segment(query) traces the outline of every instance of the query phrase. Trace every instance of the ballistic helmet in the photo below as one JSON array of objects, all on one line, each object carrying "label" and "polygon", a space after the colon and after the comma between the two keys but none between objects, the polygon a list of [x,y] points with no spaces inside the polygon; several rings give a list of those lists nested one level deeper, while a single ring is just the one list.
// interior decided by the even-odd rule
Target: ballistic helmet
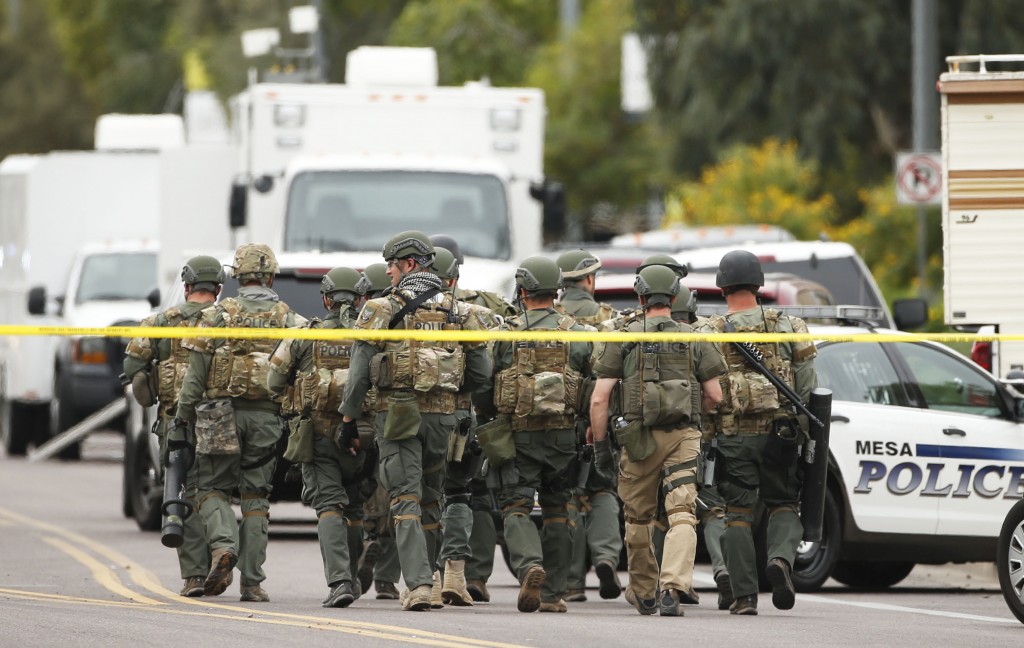
[{"label": "ballistic helmet", "polygon": [[642,269],[637,275],[634,285],[634,289],[638,296],[665,295],[673,297],[679,293],[681,285],[679,278],[675,271],[665,265],[653,265]]},{"label": "ballistic helmet", "polygon": [[734,250],[724,255],[720,262],[716,278],[716,285],[720,288],[742,285],[748,285],[760,287],[764,285],[764,274],[759,261],[755,255],[745,250]]},{"label": "ballistic helmet", "polygon": [[185,285],[210,284],[210,288],[224,283],[227,277],[226,271],[220,261],[215,257],[202,255],[190,258],[182,268],[181,279]]},{"label": "ballistic helmet", "polygon": [[562,273],[558,265],[549,258],[538,256],[533,256],[522,261],[517,269],[515,276],[516,285],[530,293],[550,291],[555,293],[562,285]]},{"label": "ballistic helmet", "polygon": [[232,276],[240,279],[245,278],[252,278],[261,280],[279,273],[279,265],[273,252],[268,245],[249,243],[238,247],[235,254]]},{"label": "ballistic helmet", "polygon": [[369,284],[367,291],[368,294],[374,294],[379,293],[391,286],[391,282],[390,278],[387,274],[387,266],[382,263],[369,264],[364,270],[363,273]]},{"label": "ballistic helmet", "polygon": [[420,231],[410,230],[400,233],[390,238],[385,244],[382,251],[383,257],[387,261],[412,257],[426,262],[420,265],[429,266],[430,260],[435,253],[435,248],[426,235]]},{"label": "ballistic helmet", "polygon": [[458,263],[456,258],[450,250],[443,247],[436,247],[435,256],[432,263],[431,270],[434,274],[445,280],[457,279],[459,275],[458,270]]},{"label": "ballistic helmet", "polygon": [[667,254],[662,253],[649,256],[643,260],[642,264],[635,270],[638,274],[645,268],[656,265],[664,266],[673,270],[680,279],[686,277],[688,273],[688,268],[673,257]]},{"label": "ballistic helmet", "polygon": [[441,249],[446,249],[452,254],[459,265],[464,264],[464,257],[457,242],[450,236],[442,234],[429,236],[429,239],[436,250]]},{"label": "ballistic helmet", "polygon": [[321,293],[330,297],[336,293],[344,291],[353,294],[352,300],[357,296],[364,295],[370,287],[370,280],[353,268],[347,267],[336,267],[323,276],[320,288]]},{"label": "ballistic helmet", "polygon": [[577,249],[564,252],[557,258],[557,265],[561,269],[563,278],[575,281],[581,279],[587,275],[596,273],[601,267],[601,262],[597,257],[582,249]]}]

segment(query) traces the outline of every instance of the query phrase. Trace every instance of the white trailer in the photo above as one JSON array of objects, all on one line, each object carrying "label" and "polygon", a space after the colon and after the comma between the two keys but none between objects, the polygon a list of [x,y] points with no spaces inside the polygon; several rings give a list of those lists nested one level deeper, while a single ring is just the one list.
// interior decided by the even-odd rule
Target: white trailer
[{"label": "white trailer", "polygon": [[234,196],[233,223],[245,226],[238,239],[264,242],[281,251],[351,252],[353,266],[380,260],[382,245],[393,234],[406,229],[449,234],[459,242],[467,259],[463,274],[465,285],[510,294],[515,262],[541,250],[542,215],[539,200],[547,202],[550,215],[558,211],[558,187],[530,184],[543,182],[544,95],[541,90],[528,88],[494,88],[478,82],[456,87],[437,87],[436,57],[432,49],[362,47],[348,54],[345,85],[284,84],[256,83],[233,100],[233,139],[239,151],[239,185]]},{"label": "white trailer", "polygon": [[[1024,335],[1024,302],[1019,298],[1021,279],[1024,275],[1024,257],[1019,246],[1024,237],[1024,55],[976,56],[947,56],[948,70],[940,76],[943,171],[943,231],[945,323],[956,326],[994,326],[997,333]],[[1012,369],[1024,369],[1024,342],[1005,342],[993,345],[991,373],[1004,377]],[[993,63],[1003,71],[993,72],[986,67]]]}]

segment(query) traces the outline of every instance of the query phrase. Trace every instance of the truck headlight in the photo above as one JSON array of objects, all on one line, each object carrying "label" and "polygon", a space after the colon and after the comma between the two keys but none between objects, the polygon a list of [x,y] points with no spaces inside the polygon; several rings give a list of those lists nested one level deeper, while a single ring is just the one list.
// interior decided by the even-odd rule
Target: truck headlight
[{"label": "truck headlight", "polygon": [[102,337],[83,337],[74,340],[72,343],[72,360],[77,363],[84,364],[104,364],[108,361],[106,339]]}]

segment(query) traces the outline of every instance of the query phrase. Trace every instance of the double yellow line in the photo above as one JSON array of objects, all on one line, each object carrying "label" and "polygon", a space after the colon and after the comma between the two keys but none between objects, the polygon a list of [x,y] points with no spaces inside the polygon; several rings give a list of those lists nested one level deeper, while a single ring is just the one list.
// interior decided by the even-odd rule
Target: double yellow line
[{"label": "double yellow line", "polygon": [[[113,594],[127,600],[107,600],[5,588],[0,588],[0,594],[14,599],[111,607],[174,615],[213,618],[233,621],[305,628],[337,632],[372,639],[455,648],[518,648],[516,645],[444,634],[419,629],[317,616],[286,613],[213,602],[209,599],[185,598],[163,587],[156,575],[117,551],[69,530],[0,507],[0,524],[7,526],[18,525],[36,529],[47,533],[43,540],[86,567],[98,583]],[[117,571],[82,549],[88,550],[123,570],[134,584],[157,598],[141,594],[125,585]],[[201,607],[211,611],[186,610],[171,603]]]}]

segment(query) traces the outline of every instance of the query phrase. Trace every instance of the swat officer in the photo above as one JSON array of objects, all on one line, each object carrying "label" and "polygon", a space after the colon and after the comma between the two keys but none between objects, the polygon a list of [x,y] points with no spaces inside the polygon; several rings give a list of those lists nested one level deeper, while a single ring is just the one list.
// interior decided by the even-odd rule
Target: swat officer
[{"label": "swat officer", "polygon": [[[614,471],[607,473],[591,471],[584,488],[576,491],[570,506],[570,513],[576,524],[572,561],[568,579],[569,592],[566,601],[585,601],[586,556],[588,547],[600,582],[599,593],[603,599],[615,599],[621,594],[621,588],[616,570],[622,548],[619,526],[620,503],[615,493],[617,476]],[[584,249],[564,251],[556,261],[562,272],[565,286],[558,304],[561,309],[570,314],[580,323],[597,327],[618,315],[617,311],[609,305],[596,302],[594,296],[596,275],[601,266],[600,260]],[[583,412],[581,416],[585,419],[589,412]],[[587,428],[583,423],[581,431]]]},{"label": "swat officer", "polygon": [[[724,473],[720,476],[719,490],[726,503],[723,549],[735,600],[730,609],[732,614],[756,615],[758,584],[752,528],[754,510],[759,498],[769,511],[766,576],[772,587],[774,607],[789,610],[796,600],[790,574],[803,529],[798,515],[799,483],[797,475],[797,447],[804,433],[781,401],[777,390],[769,381],[747,364],[731,342],[722,346],[730,375],[723,385],[745,385],[744,394],[727,392],[713,419]],[[716,278],[716,285],[721,288],[728,307],[727,315],[710,317],[702,330],[721,332],[780,333],[807,333],[804,321],[761,306],[756,296],[765,279],[758,258],[748,251],[738,250],[723,255]],[[817,352],[812,342],[754,343],[764,356],[766,367],[786,383],[806,402],[817,381],[813,360]]]},{"label": "swat officer", "polygon": [[435,248],[443,248],[452,253],[456,262],[454,269],[455,274],[453,288],[455,298],[461,301],[486,308],[501,318],[513,316],[519,311],[504,298],[497,294],[489,291],[463,288],[457,285],[460,273],[460,269],[464,262],[464,257],[458,244],[452,237],[442,234],[429,236]]},{"label": "swat officer", "polygon": [[[376,424],[380,459],[380,478],[389,491],[401,566],[408,589],[400,597],[405,611],[430,609],[433,574],[440,542],[440,513],[438,509],[448,444],[456,423],[455,414],[458,393],[472,391],[490,382],[490,364],[484,344],[421,340],[356,341],[341,410],[343,417],[339,440],[343,447],[353,447],[359,441],[356,423],[371,385],[378,387]],[[355,326],[361,329],[409,329],[423,331],[484,329],[484,323],[463,317],[463,307],[442,289],[441,279],[429,271],[436,251],[424,233],[408,230],[389,239],[382,250],[394,288],[386,297],[370,300],[363,308]]]},{"label": "swat officer", "polygon": [[[611,393],[621,379],[622,417],[616,420],[614,432],[623,452],[619,467],[618,491],[623,501],[630,588],[635,596],[637,610],[643,615],[682,616],[681,593],[691,591],[696,539],[696,473],[701,435],[697,425],[702,409],[711,409],[722,399],[718,378],[726,368],[720,352],[711,343],[614,343],[604,344],[595,361],[596,384],[591,403],[591,423],[597,461],[607,471],[612,458],[606,423]],[[691,326],[671,319],[671,304],[682,288],[674,270],[663,266],[651,266],[640,270],[634,286],[645,314],[625,327],[626,332],[692,332]],[[669,527],[659,574],[652,541],[652,527],[658,506],[659,490],[663,492]]]},{"label": "swat officer", "polygon": [[[279,405],[267,390],[268,359],[276,344],[275,340],[197,337],[182,343],[191,351],[176,411],[168,437],[169,448],[180,448],[192,443],[190,426],[195,428],[198,509],[204,523],[211,554],[211,567],[204,583],[204,594],[221,594],[230,582],[232,570],[237,562],[241,570],[241,601],[266,602],[270,598],[262,587],[268,535],[269,494],[277,457],[276,447],[283,431]],[[271,288],[279,267],[273,251],[264,244],[243,244],[236,250],[232,275],[239,280],[238,298],[228,298],[203,312],[198,328],[289,328],[305,324],[305,318],[291,310]],[[241,499],[242,522],[237,524],[229,499],[237,487]]]},{"label": "swat officer", "polygon": [[[124,365],[125,376],[132,381],[134,398],[145,408],[159,401],[159,428],[161,458],[166,456],[166,429],[175,412],[177,400],[190,353],[181,343],[181,338],[134,338],[128,343]],[[181,276],[184,285],[185,303],[144,319],[140,325],[154,327],[195,326],[200,319],[201,311],[214,303],[226,278],[226,274],[219,260],[210,256],[197,256],[188,260],[182,269]],[[203,596],[203,582],[211,564],[202,521],[198,515],[190,515],[184,519],[184,542],[177,550],[180,572],[185,584],[179,594],[188,597]],[[186,475],[186,492],[194,511],[195,507],[196,469],[194,463]]]},{"label": "swat officer", "polygon": [[[520,612],[565,612],[566,577],[571,553],[572,535],[567,505],[571,495],[570,468],[577,454],[576,417],[580,413],[585,381],[590,377],[592,346],[589,342],[498,342],[493,343],[495,377],[494,386],[473,395],[478,414],[490,422],[477,430],[492,468],[501,470],[502,476],[498,499],[503,513],[505,536],[513,569],[521,583],[517,604]],[[530,257],[522,262],[516,272],[518,299],[523,306],[523,313],[506,321],[498,330],[525,331],[546,330],[563,331],[586,331],[572,316],[554,310],[554,298],[561,284],[561,273],[555,262],[543,257]],[[540,534],[530,518],[536,495],[542,509],[543,524]]]},{"label": "swat officer", "polygon": [[[291,386],[290,408],[298,415],[292,421],[293,432],[290,443],[311,445],[310,460],[302,464],[303,481],[318,519],[318,535],[329,592],[323,603],[323,607],[348,607],[362,590],[353,580],[354,571],[353,558],[357,558],[363,549],[362,530],[364,494],[361,486],[368,476],[365,464],[370,461],[362,449],[354,456],[340,450],[334,441],[333,435],[340,422],[338,411],[350,363],[352,340],[283,340],[271,356],[268,383],[270,393],[276,398],[284,398],[287,386]],[[325,320],[310,320],[309,328],[329,330],[351,328],[357,314],[356,305],[369,286],[369,280],[353,268],[340,267],[330,270],[322,279],[320,290],[328,316]]]}]

